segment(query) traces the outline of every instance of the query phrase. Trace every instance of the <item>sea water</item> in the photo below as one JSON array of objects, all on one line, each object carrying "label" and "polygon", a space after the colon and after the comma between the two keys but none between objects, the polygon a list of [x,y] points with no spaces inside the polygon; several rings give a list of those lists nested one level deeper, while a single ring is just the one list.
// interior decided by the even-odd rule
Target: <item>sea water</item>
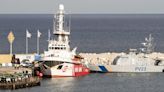
[{"label": "sea water", "polygon": [[[149,36],[151,33],[155,40],[156,45],[155,47],[155,51],[158,52],[164,52],[164,15],[160,14],[156,15],[140,14],[137,15],[133,14],[126,14],[122,15],[114,14],[73,14],[70,19],[71,21],[71,29],[70,42],[71,48],[77,47],[77,51],[80,53],[81,52],[91,52],[95,53],[110,52],[122,52],[126,51],[130,48],[137,49],[142,48],[142,47],[141,43],[144,42],[145,38]],[[52,34],[53,31],[53,15],[47,15],[49,14],[41,15],[31,15],[33,14],[27,15],[9,15],[3,14],[5,15],[0,15],[0,53],[9,53],[9,44],[7,38],[8,32],[13,31],[15,38],[13,45],[13,53],[25,53],[26,43],[26,28],[32,34],[32,38],[28,39],[29,48],[29,52],[32,53],[36,53],[37,49],[36,38],[37,40],[37,30],[39,29],[42,34],[40,38],[40,51],[41,53],[45,50],[47,49],[48,39],[48,30],[50,29]],[[70,17],[66,17],[68,21],[68,19]]]}]

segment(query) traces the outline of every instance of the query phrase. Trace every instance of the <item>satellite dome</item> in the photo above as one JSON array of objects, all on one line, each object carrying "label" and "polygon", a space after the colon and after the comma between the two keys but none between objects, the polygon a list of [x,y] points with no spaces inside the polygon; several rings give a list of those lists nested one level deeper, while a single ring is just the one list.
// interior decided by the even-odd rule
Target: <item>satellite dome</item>
[{"label": "satellite dome", "polygon": [[60,10],[64,10],[64,5],[62,4],[60,4],[59,7]]}]

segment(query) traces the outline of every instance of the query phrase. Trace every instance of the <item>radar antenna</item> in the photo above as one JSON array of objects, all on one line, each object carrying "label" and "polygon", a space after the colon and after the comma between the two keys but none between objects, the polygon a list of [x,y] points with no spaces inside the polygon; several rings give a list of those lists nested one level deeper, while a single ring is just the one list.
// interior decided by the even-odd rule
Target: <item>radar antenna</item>
[{"label": "radar antenna", "polygon": [[148,39],[146,36],[145,41],[146,42],[141,43],[144,47],[145,48],[140,48],[141,51],[147,54],[149,54],[153,52],[154,52],[155,45],[154,40],[154,39],[150,33]]}]

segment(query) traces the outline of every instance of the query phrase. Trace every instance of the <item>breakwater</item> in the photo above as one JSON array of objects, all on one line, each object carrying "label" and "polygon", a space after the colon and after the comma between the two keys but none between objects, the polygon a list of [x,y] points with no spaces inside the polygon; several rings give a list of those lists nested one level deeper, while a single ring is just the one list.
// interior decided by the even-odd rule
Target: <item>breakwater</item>
[{"label": "breakwater", "polygon": [[[111,64],[111,63],[117,56],[126,54],[128,53],[121,52],[123,53],[108,52],[104,53],[80,53],[81,56],[84,57],[85,61],[86,61],[91,64],[98,64],[107,65]],[[150,54],[146,54],[146,55],[142,53],[141,53],[137,55],[144,56],[154,59],[157,59],[164,60],[164,53],[156,52],[154,52]]]},{"label": "breakwater", "polygon": [[[120,55],[128,54],[123,52],[118,53],[114,52],[105,52],[103,53],[79,53],[81,56],[85,58],[85,59],[88,63],[97,64],[110,64],[114,59],[115,58]],[[0,61],[1,65],[3,63],[10,63],[12,58],[12,55],[8,54],[0,54]],[[146,54],[147,57],[154,59],[159,59],[164,60],[164,53],[156,52],[154,52],[150,54]],[[19,57],[17,58],[27,58],[27,57],[31,59],[32,60],[34,60],[34,55],[36,54],[26,54],[28,55],[24,54],[17,54],[15,55]],[[138,55],[143,55],[142,53]]]}]

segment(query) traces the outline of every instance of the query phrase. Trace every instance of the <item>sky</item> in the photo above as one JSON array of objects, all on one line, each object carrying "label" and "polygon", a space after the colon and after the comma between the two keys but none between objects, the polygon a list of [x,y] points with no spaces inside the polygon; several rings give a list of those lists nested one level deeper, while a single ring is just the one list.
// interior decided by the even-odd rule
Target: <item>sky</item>
[{"label": "sky", "polygon": [[124,14],[128,13],[132,14],[141,13],[148,14],[146,13],[157,14],[163,14],[164,12],[164,0],[0,0],[0,14],[54,14],[58,9],[58,5],[60,4],[64,4],[65,8],[65,10],[69,13],[97,13],[104,13],[115,14],[119,13]]}]

